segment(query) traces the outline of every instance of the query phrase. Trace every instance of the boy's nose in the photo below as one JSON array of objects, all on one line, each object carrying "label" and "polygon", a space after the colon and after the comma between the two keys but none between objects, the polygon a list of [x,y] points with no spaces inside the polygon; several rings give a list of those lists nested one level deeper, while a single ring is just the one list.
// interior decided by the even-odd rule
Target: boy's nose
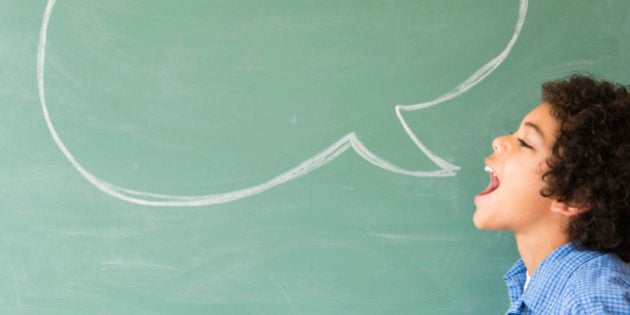
[{"label": "boy's nose", "polygon": [[504,135],[500,137],[498,137],[493,140],[492,145],[493,151],[498,154],[504,153],[507,149],[507,143]]}]

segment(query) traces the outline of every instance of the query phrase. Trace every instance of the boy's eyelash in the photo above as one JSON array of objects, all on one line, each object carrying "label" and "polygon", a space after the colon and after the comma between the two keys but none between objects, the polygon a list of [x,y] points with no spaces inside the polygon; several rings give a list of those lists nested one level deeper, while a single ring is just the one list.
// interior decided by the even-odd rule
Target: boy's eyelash
[{"label": "boy's eyelash", "polygon": [[521,146],[524,147],[529,148],[531,149],[532,147],[527,143],[523,140],[519,138],[518,139],[518,140]]}]

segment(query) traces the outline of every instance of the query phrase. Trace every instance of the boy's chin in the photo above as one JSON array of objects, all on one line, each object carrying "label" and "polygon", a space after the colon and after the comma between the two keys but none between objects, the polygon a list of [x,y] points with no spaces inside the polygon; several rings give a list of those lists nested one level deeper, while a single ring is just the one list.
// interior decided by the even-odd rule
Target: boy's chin
[{"label": "boy's chin", "polygon": [[484,226],[480,220],[477,215],[477,213],[476,211],[472,218],[473,224],[477,229],[483,230],[485,229]]},{"label": "boy's chin", "polygon": [[476,209],[475,214],[474,212],[472,220],[475,227],[480,230],[497,230],[499,229],[493,227],[484,217],[479,209]]}]

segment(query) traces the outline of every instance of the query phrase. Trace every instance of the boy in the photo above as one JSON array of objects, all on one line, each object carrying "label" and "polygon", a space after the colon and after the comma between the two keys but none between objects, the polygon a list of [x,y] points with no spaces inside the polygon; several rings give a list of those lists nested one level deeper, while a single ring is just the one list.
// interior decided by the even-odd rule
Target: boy
[{"label": "boy", "polygon": [[476,211],[472,220],[478,229],[504,230],[511,231],[514,235],[521,258],[507,273],[504,279],[508,288],[511,304],[507,314],[630,314],[630,239],[630,91],[626,87],[576,74],[562,80],[545,83],[542,88],[543,102],[526,116],[515,133],[496,138],[492,144],[494,153],[485,160],[486,169],[490,174],[490,185],[475,198]]}]

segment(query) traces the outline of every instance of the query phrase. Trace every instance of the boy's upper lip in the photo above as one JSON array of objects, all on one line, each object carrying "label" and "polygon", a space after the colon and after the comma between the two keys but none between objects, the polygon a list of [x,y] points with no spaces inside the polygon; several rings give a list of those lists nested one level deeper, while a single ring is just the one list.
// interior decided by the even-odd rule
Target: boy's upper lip
[{"label": "boy's upper lip", "polygon": [[485,165],[486,169],[490,169],[489,170],[495,177],[499,178],[499,176],[497,172],[497,168],[492,161],[488,158],[486,158],[484,162],[485,162]]}]

